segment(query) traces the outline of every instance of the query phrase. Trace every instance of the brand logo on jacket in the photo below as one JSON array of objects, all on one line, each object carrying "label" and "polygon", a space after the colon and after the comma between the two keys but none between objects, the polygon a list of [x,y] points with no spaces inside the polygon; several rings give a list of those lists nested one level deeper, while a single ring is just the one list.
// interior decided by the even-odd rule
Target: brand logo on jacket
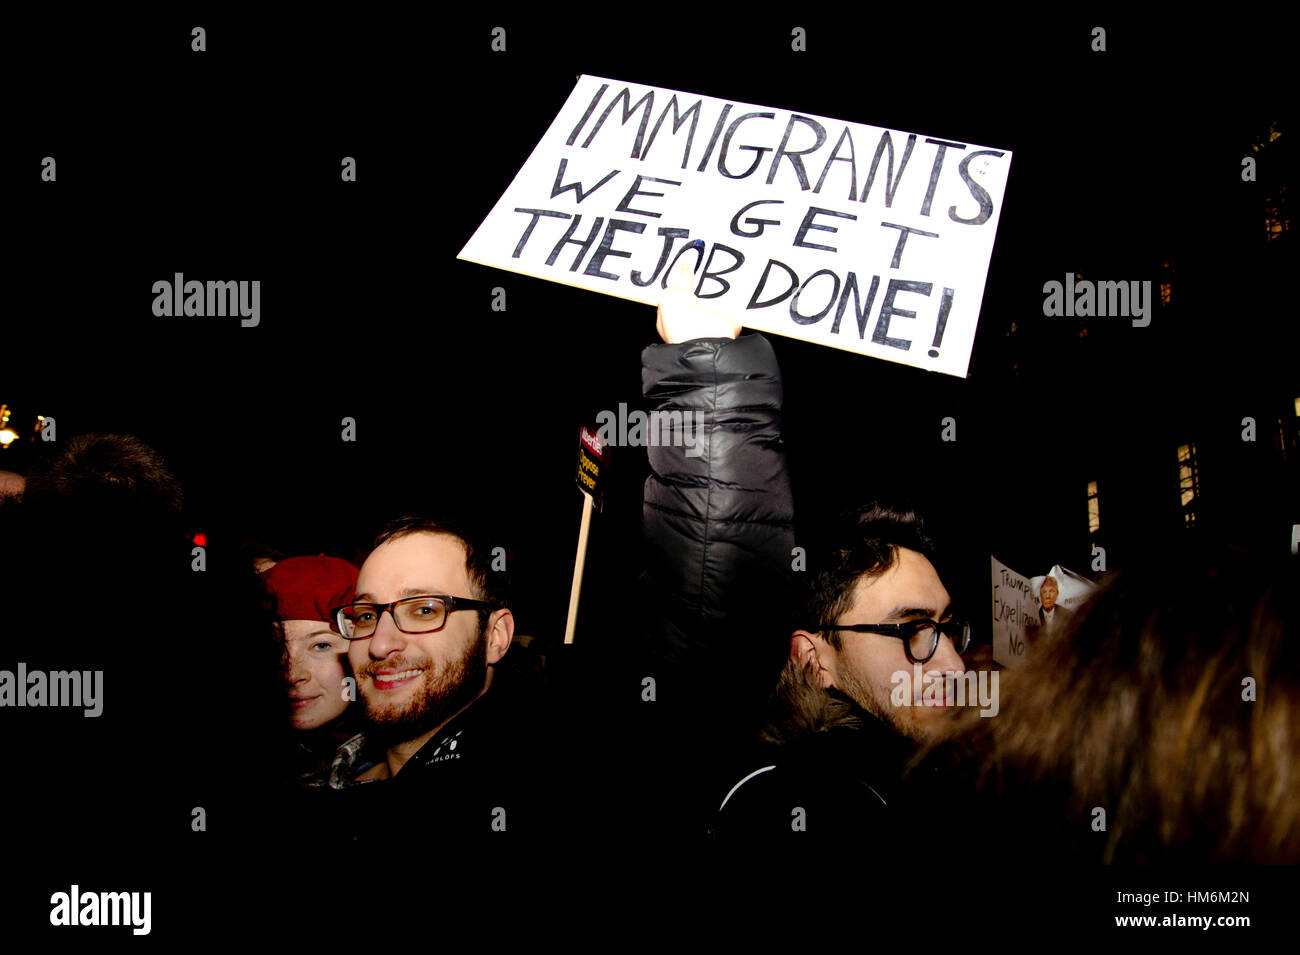
[{"label": "brand logo on jacket", "polygon": [[426,764],[461,758],[461,752],[456,751],[462,742],[460,738],[464,731],[459,729],[455,734],[443,738],[428,760]]}]

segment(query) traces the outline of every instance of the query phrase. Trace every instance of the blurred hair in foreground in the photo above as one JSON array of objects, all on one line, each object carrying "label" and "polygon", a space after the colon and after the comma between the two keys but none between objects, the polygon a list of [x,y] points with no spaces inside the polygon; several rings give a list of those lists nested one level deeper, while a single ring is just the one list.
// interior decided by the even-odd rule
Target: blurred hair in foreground
[{"label": "blurred hair in foreground", "polygon": [[[1300,648],[1296,624],[1297,564],[1294,559],[1261,560],[1237,551],[1190,546],[1152,566],[1121,573],[1065,631],[1039,642],[1021,668],[1003,673],[1000,715],[982,719],[974,709],[961,713],[950,735],[919,758],[929,763],[949,764],[974,787],[966,824],[988,833],[1008,854],[1121,863],[1300,863]],[[1105,810],[1105,830],[1096,829],[1097,807]]]}]

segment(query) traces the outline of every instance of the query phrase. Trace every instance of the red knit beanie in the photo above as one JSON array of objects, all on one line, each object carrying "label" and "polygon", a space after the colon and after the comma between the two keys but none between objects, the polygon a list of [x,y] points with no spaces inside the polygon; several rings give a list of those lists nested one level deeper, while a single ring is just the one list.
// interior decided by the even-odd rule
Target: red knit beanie
[{"label": "red knit beanie", "polygon": [[277,562],[271,569],[263,574],[263,580],[277,603],[277,616],[283,620],[307,620],[331,622],[330,610],[353,601],[359,570],[347,561],[333,557],[319,555],[294,557]]}]

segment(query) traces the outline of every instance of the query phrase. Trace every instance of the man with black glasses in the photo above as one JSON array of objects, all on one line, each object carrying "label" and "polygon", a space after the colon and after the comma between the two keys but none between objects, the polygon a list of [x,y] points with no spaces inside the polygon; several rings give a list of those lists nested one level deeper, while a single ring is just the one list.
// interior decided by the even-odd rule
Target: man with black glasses
[{"label": "man with black glasses", "polygon": [[341,792],[334,803],[320,805],[347,838],[375,851],[404,853],[409,827],[435,825],[443,842],[484,838],[502,832],[538,833],[551,822],[539,772],[545,708],[537,705],[536,689],[505,663],[515,629],[505,573],[491,569],[492,550],[476,529],[466,524],[412,515],[390,522],[380,533],[358,576],[354,601],[332,609],[333,626],[348,643],[347,651],[366,728],[339,747],[328,770],[327,787]]},{"label": "man with black glasses", "polygon": [[[489,570],[490,553],[464,529],[429,519],[410,516],[390,523],[380,534],[360,573],[355,601],[334,610],[335,626],[345,639],[371,740],[384,746],[384,758],[358,780],[386,779],[396,775],[418,753],[426,766],[443,756],[436,746],[424,751],[434,736],[486,692],[510,644],[514,627],[500,575]],[[458,742],[449,759],[463,758],[467,749]]]},{"label": "man with black glasses", "polygon": [[889,817],[903,770],[918,741],[928,738],[952,709],[954,677],[964,671],[961,655],[969,646],[970,627],[951,616],[950,597],[933,564],[934,547],[916,513],[874,505],[845,517],[813,555],[811,587],[803,610],[804,627],[791,634],[789,661],[776,693],[776,712],[762,735],[763,749],[723,798],[715,832],[727,839],[790,833],[805,839],[817,837],[887,839],[902,820]]},{"label": "man with black glasses", "polygon": [[[358,837],[400,843],[384,821],[435,818],[451,837],[504,832],[553,838],[643,839],[651,831],[697,836],[715,807],[710,797],[716,752],[734,745],[734,727],[763,696],[782,664],[784,632],[748,626],[779,598],[793,548],[792,507],[779,428],[782,384],[772,347],[759,336],[743,336],[732,318],[710,312],[694,299],[689,258],[676,271],[658,312],[658,332],[665,341],[642,352],[643,392],[652,407],[700,423],[690,442],[661,442],[648,448],[650,471],[643,498],[643,572],[622,582],[603,631],[591,627],[574,646],[548,656],[544,685],[512,672],[514,620],[504,590],[505,573],[491,570],[491,550],[469,532],[411,518],[389,526],[360,570],[355,601],[335,609],[334,624],[345,639],[368,729],[341,746],[329,770],[329,787],[354,809],[344,827]],[[690,735],[685,754],[677,741]],[[725,666],[728,680],[713,676]]]}]

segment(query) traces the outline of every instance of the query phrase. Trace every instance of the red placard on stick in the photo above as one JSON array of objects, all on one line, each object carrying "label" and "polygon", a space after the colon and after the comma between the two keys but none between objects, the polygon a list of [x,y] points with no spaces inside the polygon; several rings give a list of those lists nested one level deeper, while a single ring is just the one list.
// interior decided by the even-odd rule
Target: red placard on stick
[{"label": "red placard on stick", "polygon": [[564,642],[569,645],[573,642],[582,583],[592,512],[603,507],[605,476],[608,464],[609,448],[595,430],[580,426],[578,458],[575,480],[583,495],[583,506]]}]

